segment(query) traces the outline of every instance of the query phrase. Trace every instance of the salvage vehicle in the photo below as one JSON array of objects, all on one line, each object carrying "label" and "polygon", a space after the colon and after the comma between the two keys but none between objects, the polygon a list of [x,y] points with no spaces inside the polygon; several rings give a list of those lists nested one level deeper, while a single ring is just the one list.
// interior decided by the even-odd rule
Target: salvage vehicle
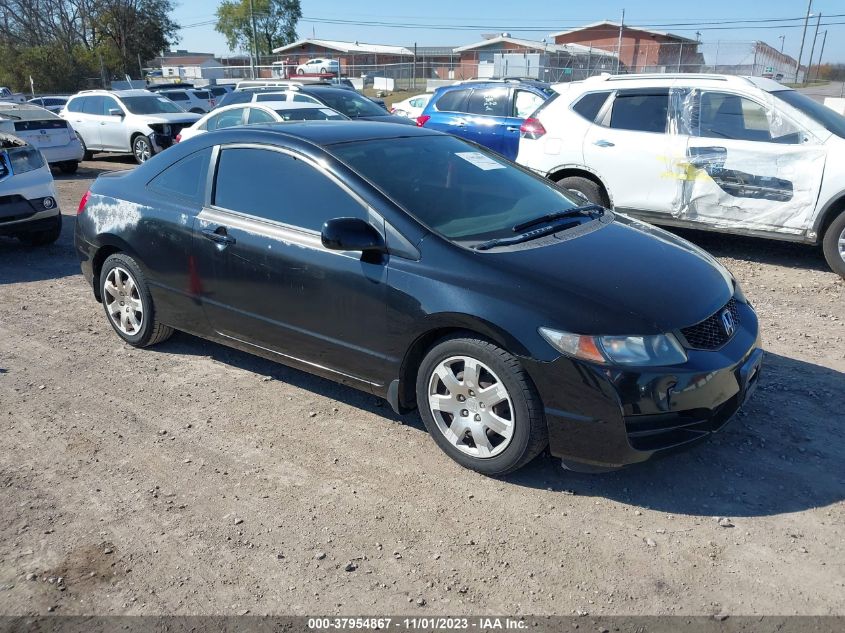
[{"label": "salvage vehicle", "polygon": [[40,150],[49,164],[60,168],[63,173],[75,173],[84,155],[82,144],[70,123],[44,108],[30,103],[20,104],[0,103],[0,131],[7,132],[24,140]]},{"label": "salvage vehicle", "polygon": [[0,235],[15,237],[27,246],[42,246],[55,242],[60,235],[62,222],[52,175],[48,164],[39,150],[18,137],[0,132]]},{"label": "salvage vehicle", "polygon": [[617,468],[706,437],[726,424],[757,386],[762,357],[757,316],[733,276],[707,253],[668,232],[579,200],[548,181],[473,143],[415,126],[359,122],[313,121],[233,128],[197,135],[135,170],[101,175],[80,202],[74,238],[83,273],[118,337],[138,348],[160,343],[178,329],[323,376],[385,398],[398,413],[418,409],[435,442],[457,463],[488,475],[502,475],[525,465],[546,447],[572,469]]},{"label": "salvage vehicle", "polygon": [[219,130],[240,125],[250,125],[292,121],[319,120],[350,120],[343,115],[318,103],[306,103],[281,100],[247,104],[238,104],[217,109],[204,116],[192,126],[183,130],[176,140],[180,142],[202,133]]},{"label": "salvage vehicle", "polygon": [[799,92],[769,79],[721,75],[606,75],[554,86],[558,95],[545,103],[522,127],[517,162],[553,180],[585,199],[660,225],[725,232],[821,245],[830,268],[845,278],[845,118]]},{"label": "salvage vehicle", "polygon": [[141,164],[156,154],[171,146],[182,129],[191,125],[201,117],[197,114],[187,112],[169,99],[146,90],[124,90],[120,91],[90,90],[81,92],[71,97],[60,115],[71,122],[79,136],[87,159],[95,152],[132,153],[137,163]]}]

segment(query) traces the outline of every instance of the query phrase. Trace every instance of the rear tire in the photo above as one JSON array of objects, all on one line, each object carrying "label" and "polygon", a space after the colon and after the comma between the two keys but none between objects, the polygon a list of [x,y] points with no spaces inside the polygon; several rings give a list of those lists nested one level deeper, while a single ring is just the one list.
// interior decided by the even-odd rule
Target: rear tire
[{"label": "rear tire", "polygon": [[327,69],[325,68],[321,68],[320,70],[321,74],[327,74]]},{"label": "rear tire", "polygon": [[499,476],[515,471],[529,462],[543,450],[548,442],[542,404],[528,375],[514,356],[489,341],[467,335],[455,335],[442,340],[430,349],[420,364],[416,386],[417,403],[423,422],[434,440],[445,453],[460,465],[486,475]]},{"label": "rear tire", "polygon": [[54,243],[59,237],[61,233],[62,221],[62,215],[55,216],[54,224],[51,228],[36,232],[26,233],[18,235],[18,238],[24,245],[34,247],[45,246]]},{"label": "rear tire", "polygon": [[79,164],[78,162],[71,161],[69,162],[60,163],[59,167],[62,173],[66,174],[71,175],[75,174],[78,170]]},{"label": "rear tire", "polygon": [[296,73],[299,75],[304,75],[305,73],[304,69],[299,68],[299,69],[296,70]]},{"label": "rear tire", "polygon": [[88,150],[87,146],[85,143],[83,138],[78,134],[77,135],[79,140],[82,147],[84,153],[83,158],[84,161],[88,161],[92,160],[93,156],[92,152]]},{"label": "rear tire", "polygon": [[822,239],[823,253],[828,264],[833,271],[845,278],[845,211],[842,211],[831,223],[827,228]]},{"label": "rear tire", "polygon": [[557,182],[558,186],[580,198],[586,202],[601,205],[607,207],[609,203],[601,186],[593,181],[583,177],[577,176],[569,176],[561,179]]},{"label": "rear tire", "polygon": [[140,268],[133,258],[122,253],[117,253],[108,257],[104,262],[99,278],[101,296],[107,319],[117,334],[127,343],[136,347],[148,347],[164,341],[172,335],[174,330],[158,321],[153,301],[145,277]]}]

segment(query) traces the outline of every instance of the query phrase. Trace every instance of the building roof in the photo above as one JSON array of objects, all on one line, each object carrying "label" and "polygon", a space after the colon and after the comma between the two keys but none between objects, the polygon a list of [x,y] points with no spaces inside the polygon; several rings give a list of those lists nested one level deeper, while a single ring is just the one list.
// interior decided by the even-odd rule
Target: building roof
[{"label": "building roof", "polygon": [[590,52],[597,56],[605,56],[616,57],[615,53],[600,49],[590,47],[579,44],[558,44],[515,38],[503,35],[453,49],[455,53],[484,48],[491,45],[508,43],[525,48],[547,52],[577,54],[586,54]]},{"label": "building roof", "polygon": [[287,52],[304,45],[310,45],[330,49],[344,53],[367,53],[384,54],[406,56],[413,56],[413,52],[405,47],[399,46],[340,41],[306,38],[278,48],[273,49],[273,53],[282,53]]},{"label": "building roof", "polygon": [[[697,42],[699,41],[667,32],[643,28],[632,25],[624,25],[624,30],[635,31],[639,31],[653,35],[657,35],[673,39],[684,42]],[[611,21],[600,21],[594,23],[588,24],[575,29],[567,30],[551,34],[551,38],[575,33],[585,30],[603,26],[607,26],[616,29],[620,29],[620,23]]]},{"label": "building roof", "polygon": [[187,56],[165,57],[161,58],[161,63],[162,67],[167,66],[197,66],[202,65],[208,62],[218,62],[214,58],[203,55],[197,55],[195,56]]}]

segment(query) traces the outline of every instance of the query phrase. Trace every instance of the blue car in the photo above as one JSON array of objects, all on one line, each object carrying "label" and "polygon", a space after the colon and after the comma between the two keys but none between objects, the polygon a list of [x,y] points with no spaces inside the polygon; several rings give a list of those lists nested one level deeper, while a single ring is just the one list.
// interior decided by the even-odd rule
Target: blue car
[{"label": "blue car", "polygon": [[418,126],[449,133],[485,146],[514,161],[519,147],[520,127],[525,119],[554,94],[548,84],[536,82],[491,81],[487,82],[471,82],[442,87],[437,90],[417,120]]}]

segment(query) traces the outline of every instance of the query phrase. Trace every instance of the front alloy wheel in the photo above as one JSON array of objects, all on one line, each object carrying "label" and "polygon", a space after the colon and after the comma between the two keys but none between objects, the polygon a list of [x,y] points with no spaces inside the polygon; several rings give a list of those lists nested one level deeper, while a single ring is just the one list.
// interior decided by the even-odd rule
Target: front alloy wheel
[{"label": "front alloy wheel", "polygon": [[462,452],[473,457],[485,459],[496,456],[505,450],[512,439],[514,427],[513,404],[505,386],[491,368],[476,359],[466,356],[453,356],[442,361],[432,373],[429,385],[428,405],[439,430],[449,442]]},{"label": "front alloy wheel", "polygon": [[153,154],[153,149],[150,140],[145,136],[138,135],[133,142],[133,154],[138,164],[142,164],[151,158]]}]

